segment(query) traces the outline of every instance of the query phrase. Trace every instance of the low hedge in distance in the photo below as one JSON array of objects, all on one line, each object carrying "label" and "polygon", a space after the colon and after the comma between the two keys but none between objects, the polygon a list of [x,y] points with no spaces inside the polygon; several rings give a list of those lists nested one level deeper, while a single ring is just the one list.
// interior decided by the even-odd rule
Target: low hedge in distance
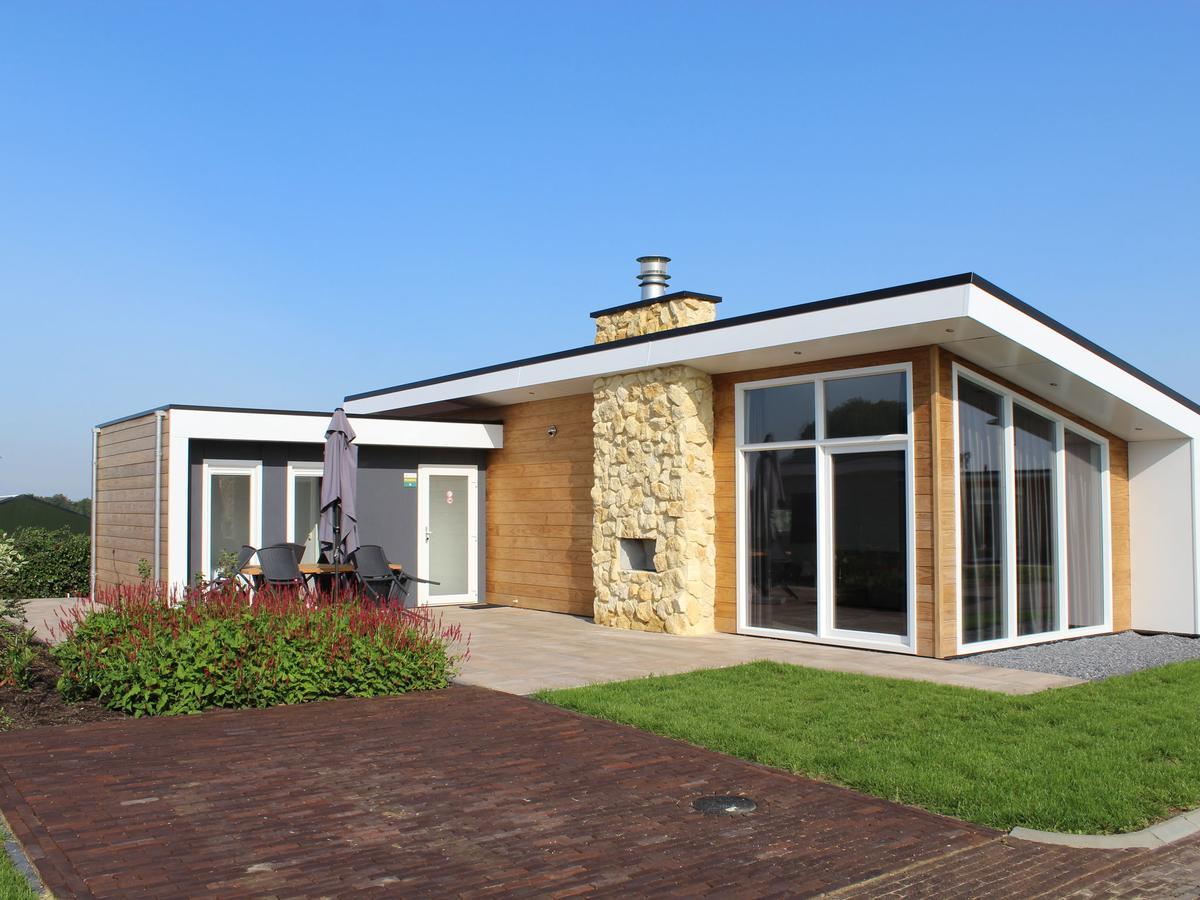
[{"label": "low hedge in distance", "polygon": [[97,697],[108,707],[137,716],[193,713],[209,707],[244,708],[297,703],[342,697],[368,697],[446,687],[467,652],[459,626],[445,626],[427,611],[374,606],[353,595],[336,602],[326,595],[308,596],[293,590],[260,591],[253,598],[243,589],[191,590],[176,598],[150,584],[101,591],[95,604],[74,608],[58,625],[62,641],[52,650],[63,671],[58,688],[67,700]]}]

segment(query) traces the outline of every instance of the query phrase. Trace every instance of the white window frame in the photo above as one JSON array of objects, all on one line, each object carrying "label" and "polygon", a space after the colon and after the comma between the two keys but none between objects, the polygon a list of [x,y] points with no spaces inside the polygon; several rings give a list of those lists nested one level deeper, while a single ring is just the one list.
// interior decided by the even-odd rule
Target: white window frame
[{"label": "white window frame", "polygon": [[[323,477],[324,464],[319,461],[289,461],[287,465],[286,501],[285,513],[286,519],[285,527],[286,541],[290,543],[298,543],[295,533],[295,480],[297,476],[306,477]],[[316,554],[321,555],[319,546]]]},{"label": "white window frame", "polygon": [[[954,362],[952,370],[955,543],[956,629],[956,654],[975,653],[1111,632],[1113,620],[1112,535],[1110,445],[1108,439],[1025,396],[1009,389],[967,367]],[[962,582],[962,514],[958,386],[960,377],[1001,397],[1003,422],[1005,530],[1004,557],[1004,584],[1006,607],[1006,637],[971,643],[964,642]],[[1058,629],[1025,636],[1017,635],[1016,521],[1015,510],[1015,443],[1014,406],[1020,406],[1054,423],[1055,464],[1055,550]],[[1068,628],[1069,609],[1066,504],[1066,463],[1065,434],[1068,430],[1099,445],[1101,449],[1101,479],[1103,548],[1104,621],[1099,625],[1076,628]]]},{"label": "white window frame", "polygon": [[216,475],[250,475],[250,544],[259,548],[262,543],[262,460],[204,459],[202,465],[201,551],[200,570],[206,579],[211,580],[215,574],[211,569],[211,476]]},{"label": "white window frame", "polygon": [[[903,363],[836,370],[735,384],[735,520],[737,595],[736,629],[741,634],[895,652],[916,653],[916,525],[914,463],[915,441],[912,363]],[[832,488],[831,456],[835,453],[896,450],[904,450],[906,471],[907,635],[897,636],[837,629],[833,626],[833,543],[831,502]],[[817,632],[807,633],[749,625],[749,497],[746,487],[747,455],[755,451],[801,449],[815,450],[817,509],[818,609]],[[825,439],[824,383],[831,380],[892,373],[905,373],[907,410],[907,434]],[[814,383],[815,436],[812,440],[744,443],[746,393],[763,388],[804,383]]]}]

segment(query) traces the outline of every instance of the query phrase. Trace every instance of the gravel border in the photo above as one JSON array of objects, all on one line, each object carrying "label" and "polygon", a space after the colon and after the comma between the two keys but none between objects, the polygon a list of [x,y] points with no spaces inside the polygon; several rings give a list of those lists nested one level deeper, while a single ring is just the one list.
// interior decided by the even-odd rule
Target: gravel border
[{"label": "gravel border", "polygon": [[1168,634],[1144,635],[1128,631],[1117,634],[1074,639],[989,652],[958,658],[959,662],[1061,675],[1087,680],[1098,680],[1177,662],[1200,659],[1200,639]]}]

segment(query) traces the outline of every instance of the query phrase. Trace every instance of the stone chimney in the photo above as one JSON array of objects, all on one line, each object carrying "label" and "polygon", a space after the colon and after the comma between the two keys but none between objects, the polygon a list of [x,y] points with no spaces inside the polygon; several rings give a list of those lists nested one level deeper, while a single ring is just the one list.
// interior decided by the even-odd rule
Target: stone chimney
[{"label": "stone chimney", "polygon": [[667,283],[670,279],[667,269],[670,258],[663,256],[645,256],[637,259],[642,268],[638,276],[642,293],[640,300],[593,312],[590,316],[596,320],[595,344],[712,321],[716,318],[716,304],[721,302],[721,297],[688,291],[666,292]]},{"label": "stone chimney", "polygon": [[[679,364],[598,378],[593,383],[594,467],[592,557],[595,590],[594,613],[596,623],[621,628],[687,634],[712,633],[714,626],[715,582],[715,488],[713,454],[713,386],[708,373]],[[596,344],[714,320],[719,297],[689,292],[665,293],[667,257],[641,257],[643,300],[592,313],[597,323]]]}]

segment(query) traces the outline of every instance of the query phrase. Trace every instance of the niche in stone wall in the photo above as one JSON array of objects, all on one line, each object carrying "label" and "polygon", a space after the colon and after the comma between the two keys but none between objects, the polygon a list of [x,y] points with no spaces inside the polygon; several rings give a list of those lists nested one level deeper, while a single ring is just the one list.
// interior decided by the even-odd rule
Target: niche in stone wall
[{"label": "niche in stone wall", "polygon": [[642,571],[651,572],[655,571],[654,559],[656,541],[652,539],[628,538],[619,538],[620,566],[623,571]]}]

